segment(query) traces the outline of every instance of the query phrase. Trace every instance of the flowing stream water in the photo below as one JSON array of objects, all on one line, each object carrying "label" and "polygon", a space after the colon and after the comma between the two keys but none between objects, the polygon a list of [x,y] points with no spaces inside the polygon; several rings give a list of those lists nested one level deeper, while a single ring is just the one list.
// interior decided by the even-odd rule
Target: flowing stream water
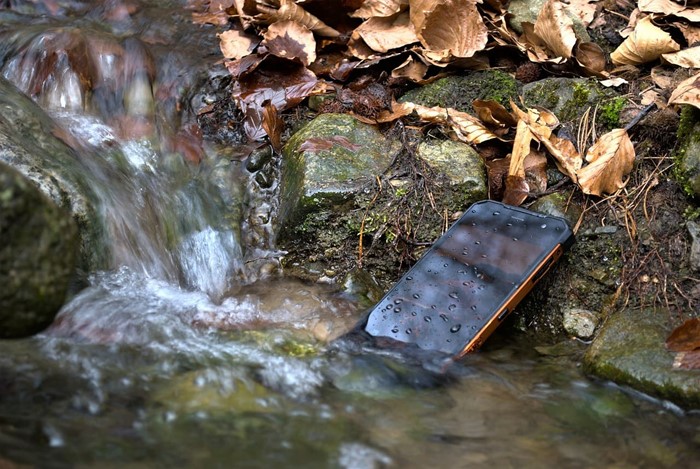
[{"label": "flowing stream water", "polygon": [[249,193],[249,176],[232,155],[238,150],[205,142],[192,146],[195,105],[182,105],[187,92],[220,67],[214,28],[192,24],[185,0],[11,1],[0,12],[0,72],[37,103],[53,118],[62,139],[73,147],[104,225],[103,248],[94,254],[96,270],[89,273],[88,284],[64,306],[52,328],[33,338],[0,342],[0,467],[345,467],[692,467],[700,458],[700,415],[622,388],[584,377],[579,365],[584,345],[574,341],[537,349],[516,333],[495,335],[483,350],[454,365],[449,376],[440,376],[395,353],[370,350],[361,344],[327,343],[324,339],[348,329],[363,314],[357,301],[327,286],[311,285],[273,275],[278,257],[266,222],[255,237],[245,220],[251,212],[267,220],[275,204],[273,195]]}]

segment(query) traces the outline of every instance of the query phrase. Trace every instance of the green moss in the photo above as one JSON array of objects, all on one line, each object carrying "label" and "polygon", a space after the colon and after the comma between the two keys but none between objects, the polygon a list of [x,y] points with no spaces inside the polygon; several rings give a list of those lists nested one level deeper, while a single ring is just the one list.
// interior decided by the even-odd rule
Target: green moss
[{"label": "green moss", "polygon": [[601,103],[598,112],[598,117],[600,122],[607,130],[611,130],[615,128],[619,127],[620,114],[626,103],[625,97],[617,97]]},{"label": "green moss", "polygon": [[508,107],[509,99],[517,100],[520,90],[518,83],[510,74],[497,70],[489,70],[470,73],[469,75],[442,78],[433,83],[411,91],[400,98],[400,102],[413,102],[427,106],[451,107],[464,112],[473,112],[472,104],[475,99],[494,100]]}]

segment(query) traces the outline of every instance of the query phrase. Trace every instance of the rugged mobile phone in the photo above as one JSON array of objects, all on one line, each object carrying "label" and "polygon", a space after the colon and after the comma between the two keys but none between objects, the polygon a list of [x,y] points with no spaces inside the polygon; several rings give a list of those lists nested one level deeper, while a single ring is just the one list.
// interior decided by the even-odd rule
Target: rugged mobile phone
[{"label": "rugged mobile phone", "polygon": [[420,349],[440,351],[458,357],[477,349],[559,258],[574,242],[573,233],[564,219],[544,215],[493,201],[482,201],[471,206],[463,215],[426,253],[373,308],[367,317],[364,330],[376,338],[385,337],[399,342],[417,345]]}]

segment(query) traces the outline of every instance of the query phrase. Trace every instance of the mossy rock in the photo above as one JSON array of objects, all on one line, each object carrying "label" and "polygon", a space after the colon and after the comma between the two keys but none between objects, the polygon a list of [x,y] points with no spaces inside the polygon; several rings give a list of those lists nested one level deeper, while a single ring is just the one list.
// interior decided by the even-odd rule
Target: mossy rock
[{"label": "mossy rock", "polygon": [[40,331],[50,324],[63,303],[75,271],[78,243],[77,230],[71,216],[48,199],[28,180],[17,171],[6,165],[0,163],[0,250],[0,338],[12,338],[29,336]]},{"label": "mossy rock", "polygon": [[674,156],[675,162],[674,171],[674,175],[680,184],[685,194],[690,197],[700,199],[700,110],[692,106],[684,106],[681,112],[681,120],[678,131],[678,138],[679,146]]},{"label": "mossy rock", "polygon": [[603,130],[608,130],[620,126],[620,115],[625,103],[625,99],[617,95],[614,91],[604,88],[595,79],[577,78],[548,78],[527,84],[523,88],[523,98],[526,106],[530,107],[537,106],[542,107],[554,113],[562,124],[578,123],[586,112],[590,109],[590,117],[593,118],[593,111],[597,106],[596,117],[596,122],[601,125]]},{"label": "mossy rock", "polygon": [[445,77],[425,86],[410,91],[402,96],[398,101],[403,102],[411,102],[422,105],[454,108],[460,111],[473,113],[472,103],[475,99],[488,100],[494,100],[508,107],[510,99],[517,102],[520,91],[519,83],[510,75],[498,70],[475,71],[465,76],[457,76]]},{"label": "mossy rock", "polygon": [[388,168],[399,149],[398,144],[385,138],[377,128],[359,121],[351,116],[343,114],[322,114],[293,135],[283,149],[283,159],[281,177],[281,196],[279,222],[281,226],[288,222],[293,224],[309,212],[341,205],[349,200],[365,185],[373,180]]},{"label": "mossy rock", "polygon": [[420,143],[417,149],[418,156],[425,161],[438,173],[444,176],[447,180],[447,185],[452,193],[457,206],[461,206],[465,208],[472,203],[486,198],[487,191],[485,166],[481,157],[472,147],[463,143],[449,140],[431,140]]},{"label": "mossy rock", "polygon": [[665,339],[671,331],[668,323],[669,312],[662,309],[625,309],[613,315],[606,322],[586,354],[584,362],[587,371],[602,378],[611,380],[619,384],[628,385],[645,393],[673,401],[682,406],[696,408],[700,407],[700,373],[696,370],[681,370],[673,368],[674,354],[664,348]]}]

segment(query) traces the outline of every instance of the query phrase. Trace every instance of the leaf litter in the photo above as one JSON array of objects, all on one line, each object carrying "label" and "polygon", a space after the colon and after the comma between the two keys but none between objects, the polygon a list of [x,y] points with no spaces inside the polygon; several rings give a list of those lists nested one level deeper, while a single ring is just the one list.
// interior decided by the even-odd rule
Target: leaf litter
[{"label": "leaf litter", "polygon": [[[387,82],[422,84],[464,69],[480,70],[493,67],[493,57],[519,55],[516,76],[526,82],[538,79],[541,68],[560,75],[598,78],[604,86],[616,87],[628,84],[627,76],[637,76],[642,68],[650,69],[651,87],[639,92],[640,106],[656,105],[660,110],[684,104],[700,108],[700,6],[695,2],[678,2],[671,0],[638,0],[622,28],[618,29],[619,44],[609,53],[577,32],[573,18],[588,29],[605,26],[603,2],[592,0],[546,0],[534,24],[522,23],[522,33],[512,29],[507,20],[509,13],[501,0],[344,0],[335,3],[316,0],[192,0],[193,21],[230,27],[219,34],[224,62],[236,82],[232,96],[244,114],[246,135],[254,142],[268,138],[278,151],[281,144],[279,114],[314,95],[336,94],[335,104],[326,105],[325,112],[349,112],[365,122],[381,124],[412,116],[414,122],[440,126],[454,138],[482,150],[488,170],[490,197],[517,205],[547,189],[546,161],[551,158],[559,170],[586,194],[603,197],[623,191],[636,160],[635,150],[626,128],[612,129],[594,141],[577,141],[555,132],[559,124],[553,113],[542,109],[521,108],[512,102],[509,110],[497,102],[475,101],[473,114],[446,107],[430,107],[408,102],[397,103],[366,83],[358,86],[357,76],[377,75]],[[700,352],[696,348],[678,351],[675,367],[699,368]],[[347,143],[332,138],[325,142],[309,141],[303,145],[310,151]],[[700,333],[695,326],[687,331],[697,341]],[[616,0],[613,5],[634,6],[627,0]],[[688,70],[684,80],[675,70]]]}]

